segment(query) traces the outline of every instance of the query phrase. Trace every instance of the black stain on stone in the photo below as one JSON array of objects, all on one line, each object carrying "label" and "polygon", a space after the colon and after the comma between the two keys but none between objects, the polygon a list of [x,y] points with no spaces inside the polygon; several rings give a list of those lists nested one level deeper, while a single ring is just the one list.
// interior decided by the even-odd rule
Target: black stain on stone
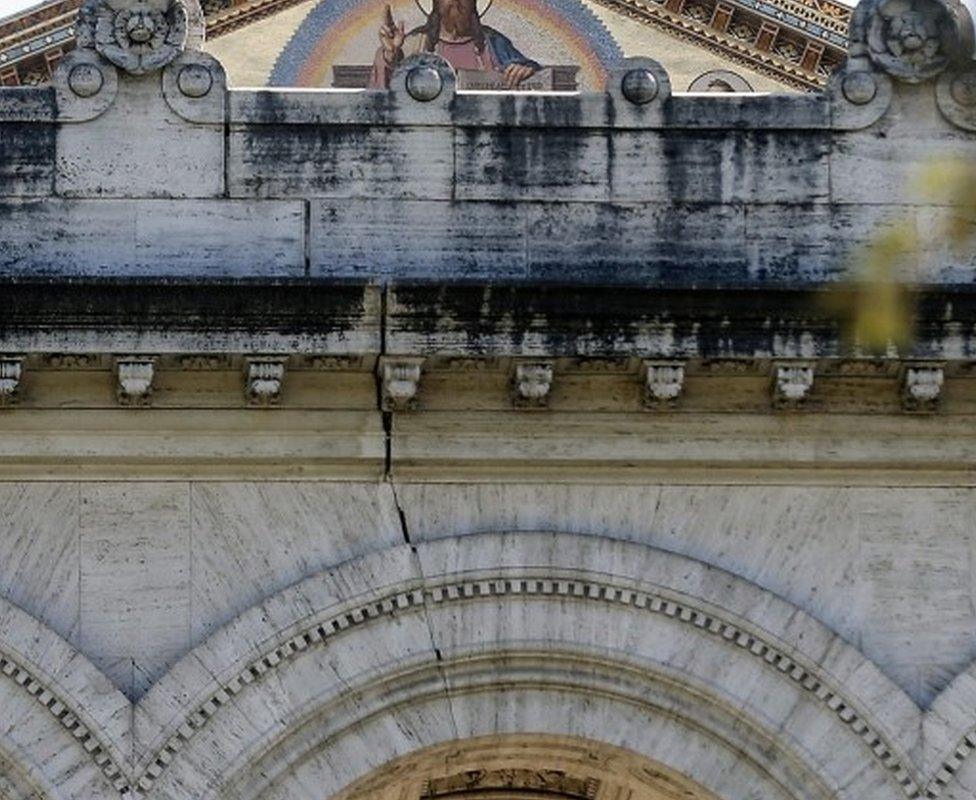
[{"label": "black stain on stone", "polygon": [[56,152],[56,126],[49,123],[3,123],[0,139],[0,196],[32,196],[54,194],[54,171]]},{"label": "black stain on stone", "polygon": [[75,329],[144,331],[149,330],[296,334],[320,334],[349,330],[365,320],[367,288],[365,284],[305,281],[230,281],[208,282],[196,280],[74,279],[54,278],[47,280],[0,280],[0,295],[6,298],[7,307],[0,320],[0,329],[7,331],[42,328],[49,331]]}]

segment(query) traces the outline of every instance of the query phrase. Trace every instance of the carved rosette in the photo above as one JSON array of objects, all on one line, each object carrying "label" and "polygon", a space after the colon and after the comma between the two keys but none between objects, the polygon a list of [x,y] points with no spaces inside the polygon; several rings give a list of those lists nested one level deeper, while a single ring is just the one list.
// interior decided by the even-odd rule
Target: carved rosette
[{"label": "carved rosette", "polygon": [[973,24],[967,9],[957,0],[864,0],[858,5],[851,23],[850,61],[868,60],[885,73],[906,82],[917,83],[934,78],[950,66],[970,60],[973,54]]},{"label": "carved rosette", "polygon": [[94,50],[114,65],[131,74],[141,75],[163,68],[189,48],[198,48],[203,38],[202,15],[198,0],[86,0],[79,14],[77,30],[78,48]]}]

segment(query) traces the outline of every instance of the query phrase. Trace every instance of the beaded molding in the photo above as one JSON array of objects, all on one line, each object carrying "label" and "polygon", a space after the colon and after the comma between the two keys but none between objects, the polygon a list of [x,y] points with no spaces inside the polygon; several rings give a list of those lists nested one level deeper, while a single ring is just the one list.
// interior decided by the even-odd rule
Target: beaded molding
[{"label": "beaded molding", "polygon": [[894,777],[908,799],[938,798],[966,757],[976,748],[976,726],[963,736],[958,746],[926,785],[921,788],[881,733],[811,664],[805,664],[752,632],[687,603],[658,594],[591,580],[545,577],[499,577],[445,583],[408,589],[345,610],[286,640],[255,659],[191,711],[154,755],[140,776],[131,782],[94,734],[48,689],[31,673],[4,655],[0,660],[0,669],[41,702],[76,738],[125,800],[137,800],[150,790],[187,741],[208,724],[209,720],[234,696],[291,657],[355,627],[396,612],[424,606],[426,602],[441,603],[516,595],[558,596],[628,606],[663,615],[717,637],[744,650],[812,694],[862,740],[877,761]]}]

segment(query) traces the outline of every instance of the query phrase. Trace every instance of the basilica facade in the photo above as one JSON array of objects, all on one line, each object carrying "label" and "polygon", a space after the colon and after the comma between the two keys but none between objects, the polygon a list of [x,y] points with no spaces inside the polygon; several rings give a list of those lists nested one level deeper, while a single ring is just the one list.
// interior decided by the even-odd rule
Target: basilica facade
[{"label": "basilica facade", "polygon": [[[344,39],[311,8],[294,12],[292,61],[276,59],[284,85],[228,88],[235,66],[205,34],[206,21],[250,12],[241,5],[202,8],[195,0],[85,0],[48,83],[0,87],[0,799],[9,800],[892,800],[976,798],[976,213],[966,175],[976,160],[976,72],[972,20],[957,0],[866,0],[851,14],[844,59],[823,87],[803,92],[689,91],[651,54],[603,51],[559,17],[577,60],[535,46],[512,7],[456,3],[382,8]],[[329,75],[371,87],[303,85],[300,76]]]}]

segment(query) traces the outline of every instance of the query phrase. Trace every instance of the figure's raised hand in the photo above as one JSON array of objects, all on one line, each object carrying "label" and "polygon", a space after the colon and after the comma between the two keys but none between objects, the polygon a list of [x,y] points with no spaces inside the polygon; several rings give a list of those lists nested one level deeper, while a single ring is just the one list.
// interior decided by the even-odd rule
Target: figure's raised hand
[{"label": "figure's raised hand", "polygon": [[502,73],[502,77],[505,87],[509,89],[517,88],[521,83],[530,77],[536,72],[535,68],[527,64],[522,64],[512,63],[507,66]]},{"label": "figure's raised hand", "polygon": [[379,36],[385,59],[392,66],[402,58],[402,49],[406,37],[404,21],[396,23],[393,18],[391,7],[387,5],[385,11],[384,23],[380,29]]}]

